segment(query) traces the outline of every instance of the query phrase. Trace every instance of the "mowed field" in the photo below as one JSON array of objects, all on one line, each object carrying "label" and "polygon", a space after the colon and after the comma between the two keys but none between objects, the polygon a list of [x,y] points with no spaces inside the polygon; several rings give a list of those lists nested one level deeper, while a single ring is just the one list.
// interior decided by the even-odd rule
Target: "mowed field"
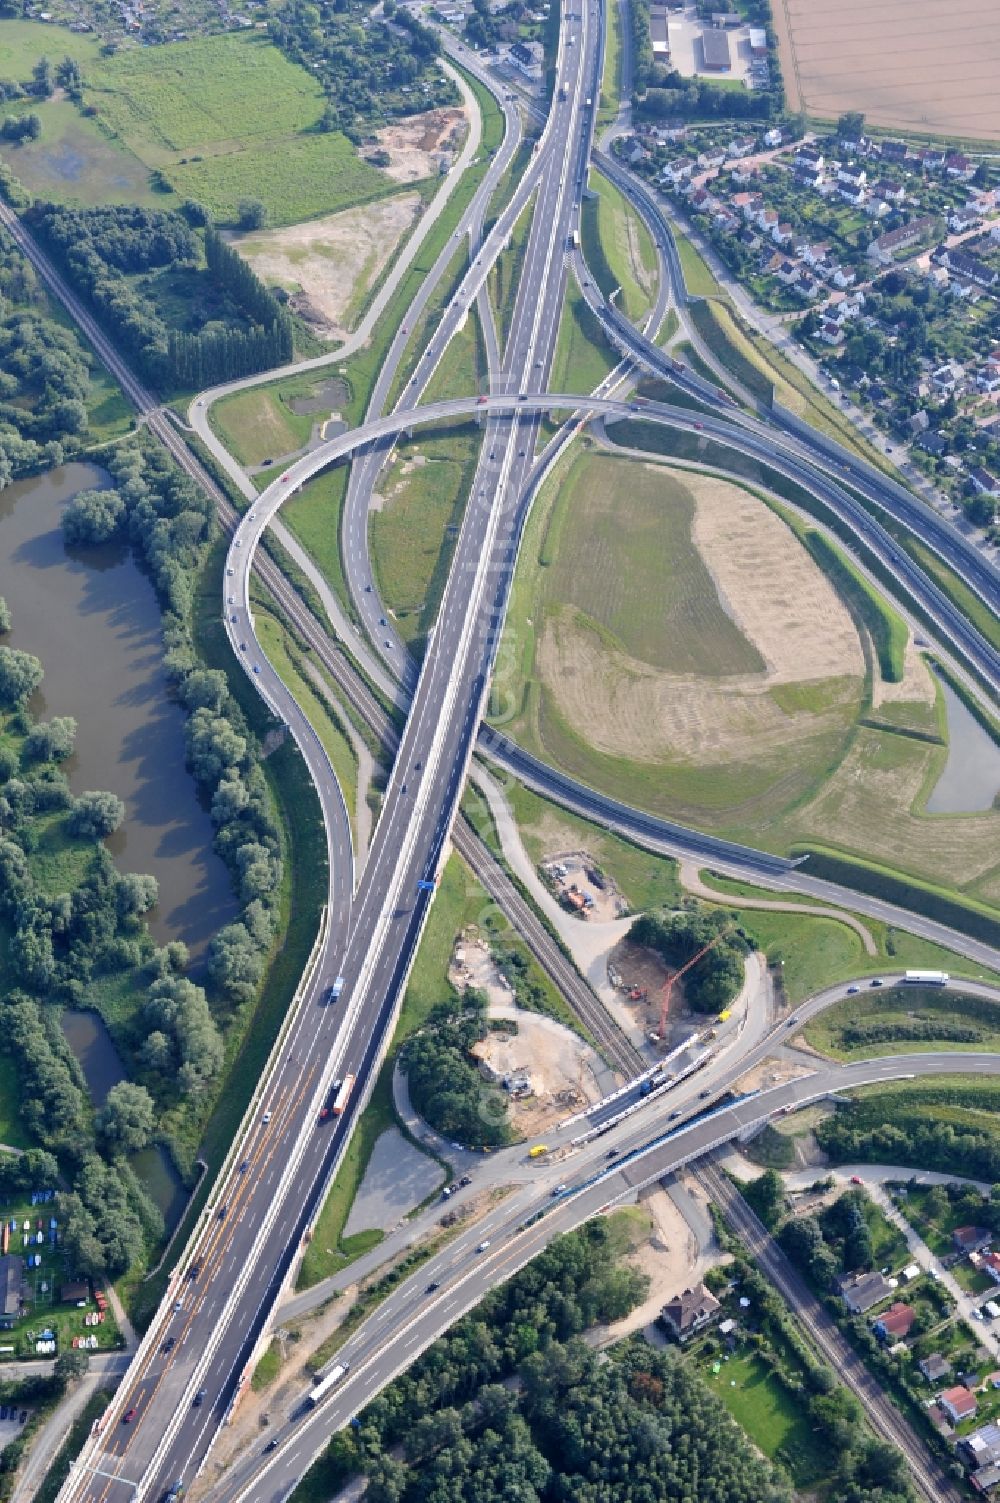
[{"label": "mowed field", "polygon": [[775,0],[773,8],[789,109],[832,119],[847,110],[862,110],[870,124],[895,129],[1000,142],[1000,90],[996,87],[1000,63],[1000,7],[995,0],[838,0]]},{"label": "mowed field", "polygon": [[99,122],[148,168],[161,170],[180,197],[200,200],[220,223],[233,222],[240,197],[255,196],[265,202],[271,226],[292,223],[393,192],[397,186],[359,156],[343,134],[315,130],[324,108],[323,91],[307,71],[288,61],[264,36],[243,32],[118,53],[87,70],[86,102],[97,110]]},{"label": "mowed field", "polygon": [[586,452],[555,478],[530,521],[515,585],[504,662],[517,665],[506,683],[499,672],[496,701],[510,706],[514,735],[590,782],[651,809],[716,829],[739,823],[769,824],[817,788],[843,755],[861,706],[865,675],[862,648],[850,616],[794,534],[760,502],[729,482]]}]

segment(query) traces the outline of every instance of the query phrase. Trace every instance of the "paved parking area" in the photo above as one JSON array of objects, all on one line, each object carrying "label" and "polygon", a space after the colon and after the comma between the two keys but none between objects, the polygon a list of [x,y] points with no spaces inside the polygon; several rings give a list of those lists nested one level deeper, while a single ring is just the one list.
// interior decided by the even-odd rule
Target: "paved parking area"
[{"label": "paved parking area", "polygon": [[392,1230],[399,1221],[443,1184],[446,1173],[439,1163],[413,1146],[395,1126],[384,1131],[376,1143],[363,1179],[353,1203],[345,1228],[346,1237],[368,1229]]}]

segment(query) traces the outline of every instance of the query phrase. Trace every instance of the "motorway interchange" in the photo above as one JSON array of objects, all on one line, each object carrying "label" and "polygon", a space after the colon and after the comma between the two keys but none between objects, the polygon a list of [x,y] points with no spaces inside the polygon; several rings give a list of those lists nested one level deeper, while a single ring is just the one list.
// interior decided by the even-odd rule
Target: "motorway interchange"
[{"label": "motorway interchange", "polygon": [[[649,221],[662,258],[659,300],[643,333],[605,304],[571,246],[590,159],[603,49],[603,12],[589,0],[562,0],[556,87],[531,159],[507,207],[484,237],[483,214],[519,139],[520,118],[510,98],[462,48],[460,60],[500,96],[508,129],[505,142],[395,336],[362,425],[295,462],[258,498],[207,425],[212,392],[191,404],[192,425],[253,501],[235,527],[226,564],[223,611],[233,650],[268,706],[294,737],[318,791],[326,828],[331,883],[323,926],[291,1013],[199,1225],[174,1271],[164,1300],[101,1426],[72,1469],[59,1497],[89,1503],[158,1498],[203,1471],[220,1426],[248,1377],[254,1351],[375,1080],[429,907],[477,740],[498,760],[518,754],[480,726],[525,514],[550,464],[588,416],[643,419],[709,436],[762,459],[826,500],[922,604],[942,652],[958,671],[1000,692],[1000,658],[845,487],[845,480],[938,550],[993,609],[1000,599],[996,571],[958,534],[900,486],[812,431],[739,410],[727,395],[663,355],[651,341],[671,297],[683,319],[687,297],[668,225],[648,193],[609,157],[597,157]],[[319,1407],[286,1418],[267,1454],[247,1455],[210,1489],[213,1498],[284,1498],[338,1427],[490,1287],[519,1268],[552,1237],[777,1111],[852,1084],[955,1068],[955,1055],[930,1054],[829,1068],[713,1111],[712,1104],[775,1044],[760,1019],[726,1035],[702,1070],[513,1193],[394,1292],[350,1339],[347,1374]],[[409,709],[368,861],[357,873],[344,798],[320,741],[257,642],[250,600],[251,572],[277,573],[256,551],[288,496],[335,458],[355,455],[343,526],[344,572],[370,642],[340,631],[368,674]],[[422,423],[472,413],[484,425],[481,453],[437,622],[419,675],[412,669],[371,584],[367,520],[371,490],[394,438]],[[738,875],[862,908],[862,901],[763,853],[712,841],[627,809],[543,768],[526,768],[548,793],[657,848],[691,851]],[[549,394],[547,382],[570,271],[624,355],[622,363],[592,396]],[[491,373],[490,395],[416,406],[473,303],[480,309]],[[439,317],[394,413],[382,412],[412,326],[453,256],[460,235],[470,237],[470,268]],[[163,440],[190,470],[193,461],[172,427],[34,246],[21,242]],[[501,349],[485,294],[486,279],[526,204],[534,209],[507,339]],[[866,908],[985,964],[1000,965],[992,947],[869,900]],[[703,418],[684,406],[643,402],[629,394],[638,364],[713,407]],[[343,1112],[317,1125],[333,1081],[351,1074],[356,1082]],[[547,412],[574,414],[535,459],[540,419]],[[976,1054],[961,1061],[969,1072],[1000,1073],[1000,1057]],[[842,994],[841,987],[799,1010],[799,1020]],[[552,1198],[557,1173],[569,1188]],[[627,1051],[615,1061],[628,1074]]]}]

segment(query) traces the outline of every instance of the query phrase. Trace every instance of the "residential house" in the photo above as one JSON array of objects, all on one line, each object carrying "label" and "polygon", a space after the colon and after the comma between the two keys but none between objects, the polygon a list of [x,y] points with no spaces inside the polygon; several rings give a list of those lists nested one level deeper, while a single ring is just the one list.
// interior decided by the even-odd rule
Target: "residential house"
[{"label": "residential house", "polygon": [[832,346],[836,346],[843,342],[844,334],[839,324],[831,320],[826,320],[822,325],[819,331],[819,336],[822,341]]},{"label": "residential house", "polygon": [[[929,416],[925,409],[919,409],[909,418],[908,425],[913,435],[918,435],[926,431],[929,426]],[[908,1271],[904,1268],[903,1272],[905,1278]],[[913,1275],[915,1277],[919,1275],[919,1268],[917,1268],[917,1273]],[[918,1265],[910,1265],[916,1268]]]},{"label": "residential house", "polygon": [[786,222],[780,222],[771,229],[771,237],[775,244],[783,248],[788,248],[792,243],[794,236],[794,232],[792,226]]},{"label": "residential house", "polygon": [[732,168],[731,176],[735,183],[746,184],[754,180],[758,176],[759,170],[755,164],[747,162],[741,162]]},{"label": "residential house", "polygon": [[796,292],[810,299],[820,296],[823,290],[819,282],[807,272],[801,271],[798,280],[794,285]]},{"label": "residential house", "polygon": [[[939,457],[947,450],[947,443],[943,435],[935,430],[927,430],[917,441],[917,446],[933,457]],[[997,1281],[1000,1282],[1000,1273],[997,1273]]]},{"label": "residential house", "polygon": [[730,159],[739,159],[752,155],[757,144],[752,136],[736,137],[730,142],[727,154]]},{"label": "residential house", "polygon": [[870,218],[878,220],[887,217],[891,212],[890,207],[887,203],[876,197],[871,197],[864,204],[864,208],[866,215]]},{"label": "residential house", "polygon": [[798,282],[801,274],[799,266],[787,260],[784,260],[778,270],[776,278],[786,286],[791,286]]},{"label": "residential house", "polygon": [[899,1340],[907,1336],[917,1315],[915,1309],[904,1302],[897,1301],[886,1311],[873,1322],[873,1331],[880,1340]]},{"label": "residential house", "polygon": [[[845,1276],[840,1281],[839,1288],[846,1305],[853,1314],[864,1313],[883,1300],[891,1293],[891,1287],[884,1276],[879,1272]],[[831,325],[838,338],[829,342],[834,343],[839,341],[842,335],[836,325]]]},{"label": "residential house", "polygon": [[830,242],[821,242],[819,243],[806,245],[801,252],[802,258],[813,271],[820,271],[828,262],[830,247]]},{"label": "residential house", "polygon": [[783,138],[781,130],[776,127],[768,130],[763,137],[764,146],[769,149],[773,149],[780,146]]},{"label": "residential house", "polygon": [[995,1370],[987,1375],[983,1380],[984,1386],[988,1386],[994,1389],[1000,1389],[1000,1370]]},{"label": "residential house", "polygon": [[691,1288],[687,1288],[667,1302],[661,1309],[661,1320],[673,1333],[682,1342],[713,1320],[720,1309],[720,1303],[702,1282]]},{"label": "residential house", "polygon": [[956,1449],[966,1464],[976,1469],[1000,1463],[1000,1424],[991,1421],[958,1440]]},{"label": "residential house", "polygon": [[925,171],[934,172],[940,171],[944,166],[946,155],[944,151],[938,148],[930,147],[923,149],[920,155],[921,164]]},{"label": "residential house", "polygon": [[813,145],[802,145],[797,150],[794,158],[795,166],[805,168],[812,172],[818,172],[823,169],[826,160],[819,148]]},{"label": "residential house", "polygon": [[968,1481],[983,1495],[991,1494],[1000,1484],[1000,1465],[993,1464],[970,1473]]},{"label": "residential house", "polygon": [[965,208],[954,210],[948,217],[948,226],[955,234],[961,234],[975,227],[979,222],[979,215],[973,211]]},{"label": "residential house", "polygon": [[723,233],[734,233],[739,226],[739,219],[729,210],[725,206],[721,206],[712,216],[712,224]]},{"label": "residential house", "polygon": [[931,374],[931,383],[940,395],[951,395],[964,380],[965,376],[964,367],[956,362],[947,362]]},{"label": "residential house", "polygon": [[962,1384],[943,1391],[937,1398],[938,1406],[954,1425],[973,1416],[977,1411],[977,1397]]},{"label": "residential house", "polygon": [[917,243],[931,233],[938,221],[935,215],[924,215],[913,218],[905,225],[885,233],[870,245],[867,253],[870,260],[882,265],[888,265],[898,253]]},{"label": "residential house", "polygon": [[779,227],[780,223],[780,217],[775,209],[765,208],[758,217],[758,224],[765,234],[772,236],[775,229]]},{"label": "residential house", "polygon": [[969,469],[969,477],[973,487],[977,494],[993,497],[1000,497],[1000,479],[980,466],[974,466]]},{"label": "residential house", "polygon": [[692,177],[694,170],[694,165],[691,161],[683,159],[676,159],[665,166],[661,174],[661,180],[676,187]]},{"label": "residential house", "polygon": [[863,184],[853,184],[841,181],[838,185],[838,193],[845,201],[855,206],[859,206],[864,203],[867,195],[866,189]]},{"label": "residential house", "polygon": [[752,230],[748,227],[744,227],[738,236],[738,240],[741,245],[751,253],[757,251],[762,243],[760,237]]},{"label": "residential house", "polygon": [[918,1362],[918,1369],[929,1382],[935,1383],[940,1381],[951,1372],[951,1364],[941,1353],[933,1353],[926,1358]]},{"label": "residential house", "polygon": [[965,1225],[955,1229],[952,1234],[953,1245],[958,1252],[964,1255],[985,1250],[989,1246],[993,1235],[989,1229],[971,1225]]},{"label": "residential house", "polygon": [[544,54],[541,44],[533,41],[518,41],[509,49],[508,60],[513,67],[525,77],[532,81],[537,82],[541,80]]},{"label": "residential house", "polygon": [[849,267],[838,266],[832,269],[831,275],[831,279],[835,287],[839,289],[846,289],[852,287],[856,281],[856,273]]},{"label": "residential house", "polygon": [[952,152],[946,156],[944,164],[945,173],[949,177],[966,181],[970,180],[975,174],[976,166],[962,152]]},{"label": "residential house", "polygon": [[881,145],[881,154],[883,159],[888,162],[901,163],[905,161],[908,149],[905,142],[897,140],[882,140]]},{"label": "residential house", "polygon": [[872,190],[875,195],[884,202],[895,205],[902,203],[906,196],[906,190],[902,185],[894,183],[888,180],[882,179],[873,185]]},{"label": "residential house", "polygon": [[713,170],[721,167],[726,162],[727,154],[725,148],[713,148],[713,149],[700,153],[697,160],[700,167],[707,170]]},{"label": "residential house", "polygon": [[864,188],[867,182],[867,169],[857,164],[851,163],[846,163],[839,168],[836,175],[838,184],[855,188]]},{"label": "residential house", "polygon": [[995,271],[977,258],[966,253],[960,249],[944,247],[939,259],[954,275],[964,278],[986,288],[993,288],[1000,280],[1000,272]]}]

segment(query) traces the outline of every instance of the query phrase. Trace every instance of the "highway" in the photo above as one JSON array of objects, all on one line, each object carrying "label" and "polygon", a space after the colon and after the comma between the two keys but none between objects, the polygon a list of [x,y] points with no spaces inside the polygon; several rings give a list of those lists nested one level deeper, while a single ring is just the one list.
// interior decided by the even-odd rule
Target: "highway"
[{"label": "highway", "polygon": [[[324,929],[292,1014],[205,1213],[172,1277],[166,1298],[101,1427],[74,1467],[60,1498],[100,1503],[157,1497],[179,1479],[189,1483],[205,1463],[215,1434],[247,1373],[247,1362],[373,1084],[430,903],[440,866],[477,736],[527,507],[538,481],[535,451],[540,416],[553,410],[645,419],[692,431],[691,410],[546,391],[567,276],[567,249],[591,150],[592,114],[603,42],[599,10],[588,0],[563,0],[556,92],[533,160],[495,226],[480,240],[479,227],[498,174],[492,170],[401,328],[364,425],[289,465],[238,522],[219,496],[222,516],[235,527],[226,563],[224,619],[235,653],[268,706],[290,729],[319,793],[327,834],[331,885]],[[261,536],[290,495],[333,460],[360,452],[349,525],[366,530],[365,496],[389,441],[418,424],[471,415],[483,420],[482,451],[439,615],[419,675],[407,677],[400,644],[371,617],[377,606],[359,573],[366,537],[345,531],[345,563],[365,625],[413,694],[369,859],[357,885],[342,793],[318,738],[259,647],[249,601],[253,568],[287,601],[289,588],[259,552]],[[648,1145],[649,1127],[621,1127],[621,1161],[554,1204],[542,1222],[483,1257],[458,1240],[448,1248],[448,1295],[404,1319],[399,1340],[384,1341],[399,1304],[395,1295],[356,1336],[360,1354],[342,1393],[369,1396],[490,1284],[527,1260],[552,1234],[622,1195],[665,1157],[699,1153],[745,1124],[745,1102]],[[490,394],[414,407],[474,302],[524,206],[533,197],[534,211],[505,349],[492,351]],[[0,214],[155,431],[192,473],[194,463],[168,417],[125,367],[92,318],[6,208]],[[842,488],[817,472],[806,441],[777,439],[728,407],[697,422],[702,430],[834,493]],[[473,238],[473,263],[431,329],[427,347],[395,413],[380,413],[409,334],[465,232]],[[241,1497],[283,1495],[339,1416],[340,1392],[276,1452],[262,1478],[255,1457]],[[988,645],[933,603],[957,652],[1000,685],[1000,665]],[[788,864],[746,848],[719,848],[693,838],[748,872],[794,882]],[[338,1080],[352,1074],[356,1083],[343,1115],[319,1118]],[[601,1041],[626,1075],[636,1066],[633,1056],[606,1023]],[[203,394],[191,408],[194,426],[215,451],[207,414],[213,394]],[[837,1080],[888,1078],[900,1062],[875,1061],[857,1078],[846,1069]],[[490,1214],[509,1232],[512,1208],[520,1205],[530,1186]],[[591,994],[569,968],[564,985],[589,1007]],[[512,110],[503,152],[517,144]],[[922,1054],[916,1073],[933,1070],[936,1056]],[[966,1069],[986,1069],[993,1056],[974,1056]],[[780,1110],[785,1100],[768,1092],[765,1111]],[[539,925],[522,901],[518,923]],[[516,891],[508,881],[505,903],[516,910]],[[712,1091],[723,1089],[727,1076],[713,1072]],[[752,1050],[732,1062],[739,1074]]]},{"label": "highway", "polygon": [[[557,1236],[618,1203],[628,1203],[639,1191],[784,1110],[865,1084],[958,1071],[993,1076],[1000,1074],[1000,1055],[928,1054],[884,1058],[842,1066],[819,1062],[815,1073],[699,1115],[698,1076],[658,1103],[659,1115],[643,1113],[598,1139],[574,1158],[553,1164],[534,1183],[518,1186],[500,1205],[463,1231],[389,1295],[344,1345],[334,1361],[350,1365],[345,1379],[312,1411],[296,1403],[267,1433],[279,1443],[274,1453],[247,1455],[218,1481],[209,1494],[218,1503],[239,1503],[283,1497],[321,1452],[327,1440],[444,1331],[498,1284],[511,1277]],[[683,1119],[673,1126],[667,1121],[667,1106]],[[557,1182],[568,1185],[565,1194],[552,1195]]]},{"label": "highway", "polygon": [[[519,412],[515,396],[489,412],[482,460],[432,643],[420,674],[367,866],[350,910],[342,900],[331,906],[330,933],[247,1137],[177,1273],[162,1309],[96,1438],[62,1490],[64,1498],[113,1499],[152,1495],[197,1472],[235,1390],[253,1343],[299,1242],[313,1204],[372,1085],[430,901],[418,883],[435,875],[456,808],[479,720],[513,560],[520,497],[533,448],[538,408]],[[517,392],[544,389],[563,299],[563,248],[590,139],[579,122],[583,85],[592,91],[598,38],[595,10],[586,9],[566,44],[537,187],[538,208],[525,257],[505,359]],[[297,719],[298,709],[252,638],[248,588],[253,554],[265,522],[309,470],[308,456],[260,497],[237,527],[226,563],[226,625],[236,652],[268,705],[291,727],[316,782],[328,827],[341,793]],[[318,1114],[336,1076],[355,1075],[354,1092],[344,1116],[319,1124]],[[427,362],[441,358],[448,332],[438,324]],[[345,977],[337,1003],[325,1000],[332,976]],[[482,262],[475,272],[480,287],[488,269]],[[362,442],[374,436],[371,424],[359,431]]]}]

